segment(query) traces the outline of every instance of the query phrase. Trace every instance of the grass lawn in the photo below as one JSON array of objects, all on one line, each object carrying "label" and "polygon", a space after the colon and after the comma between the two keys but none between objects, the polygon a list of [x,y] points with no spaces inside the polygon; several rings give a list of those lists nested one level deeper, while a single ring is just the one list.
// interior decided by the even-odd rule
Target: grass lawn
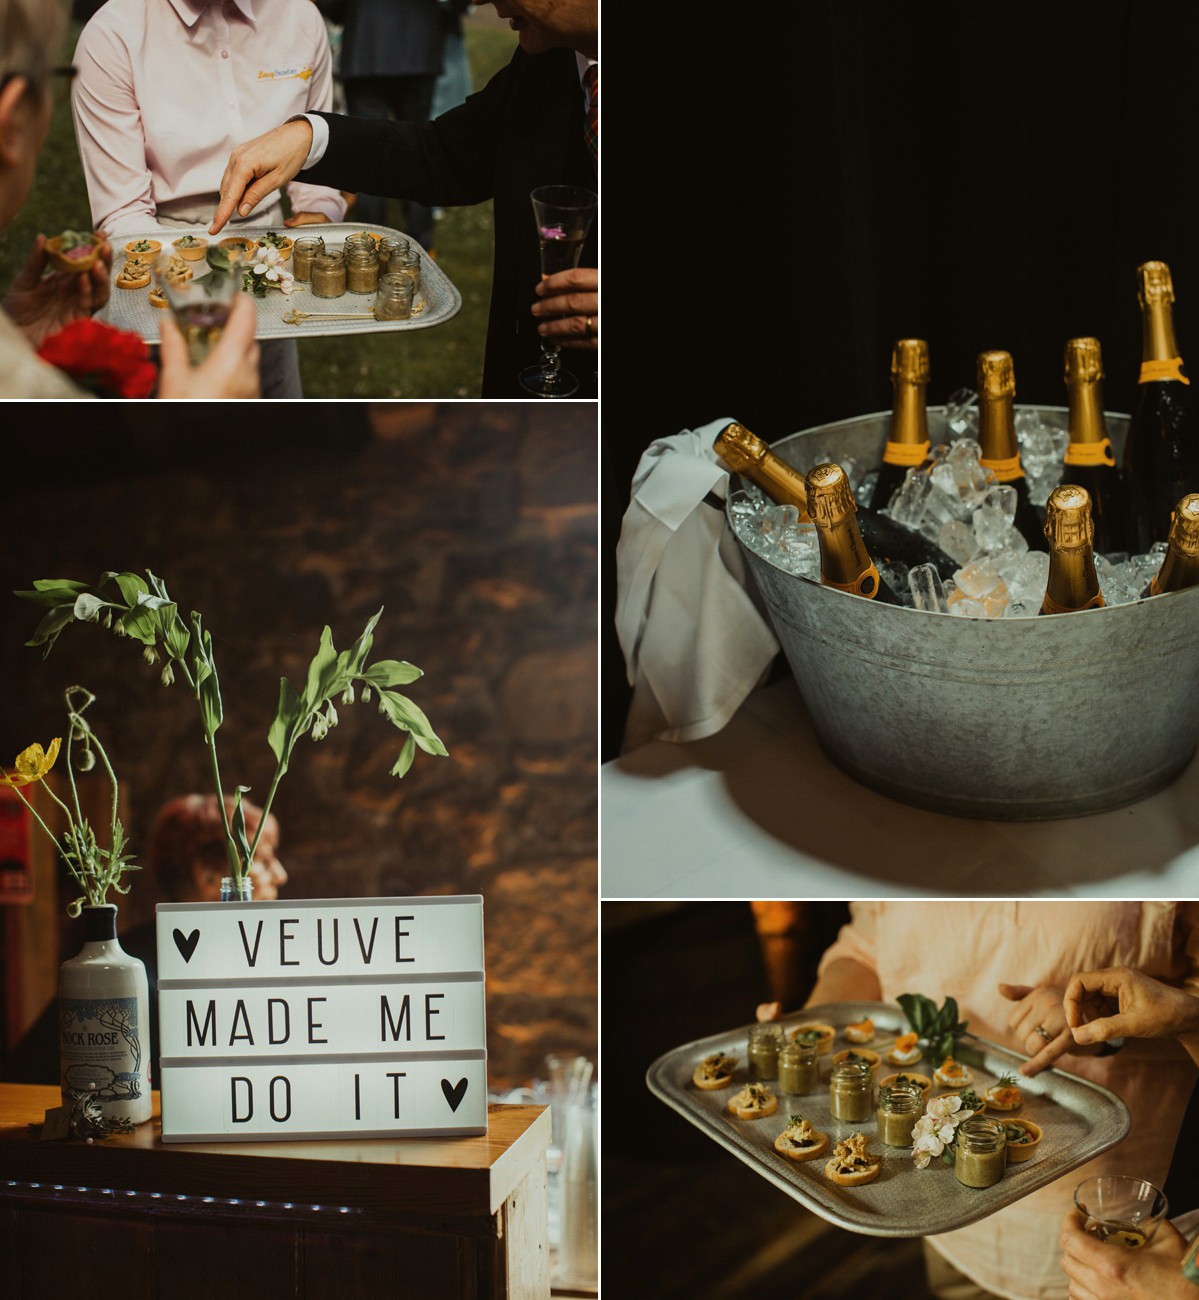
[{"label": "grass lawn", "polygon": [[[446,209],[433,229],[439,263],[464,298],[460,313],[450,322],[432,329],[405,334],[361,335],[300,340],[299,349],[305,395],[310,398],[479,397],[492,274],[493,230],[491,202],[472,207]],[[38,232],[52,235],[65,228],[87,228],[90,221],[86,187],[77,154],[69,104],[56,106],[47,139],[39,158],[37,175],[26,204],[0,240],[0,286],[6,288],[25,259]],[[512,32],[467,21],[464,26],[474,88],[479,88],[509,60],[516,43]],[[64,61],[71,60],[80,25],[72,24],[64,50]],[[402,204],[391,203],[387,219],[388,225],[402,225]]]}]

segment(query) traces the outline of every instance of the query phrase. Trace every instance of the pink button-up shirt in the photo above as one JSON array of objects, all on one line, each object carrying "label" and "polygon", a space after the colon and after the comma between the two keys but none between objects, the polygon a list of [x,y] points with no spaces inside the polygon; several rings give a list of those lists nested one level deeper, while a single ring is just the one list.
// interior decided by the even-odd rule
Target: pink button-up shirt
[{"label": "pink button-up shirt", "polygon": [[[85,27],[76,50],[72,102],[77,140],[86,178],[94,226],[114,236],[155,227],[158,210],[171,202],[216,203],[220,180],[232,148],[308,110],[330,110],[332,101],[331,56],[323,20],[312,0],[110,0]],[[294,210],[318,212],[339,222],[346,206],[336,190],[292,182],[286,188]],[[279,199],[277,190],[254,210],[262,213]]]}]

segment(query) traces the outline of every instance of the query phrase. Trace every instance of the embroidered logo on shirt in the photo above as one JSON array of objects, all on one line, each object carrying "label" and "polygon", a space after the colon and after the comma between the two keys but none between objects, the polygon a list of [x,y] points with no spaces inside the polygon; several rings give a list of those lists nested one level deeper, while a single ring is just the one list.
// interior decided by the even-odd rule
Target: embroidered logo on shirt
[{"label": "embroidered logo on shirt", "polygon": [[260,80],[301,79],[307,81],[313,74],[313,67],[309,66],[301,69],[293,68],[269,70],[260,70],[256,76]]}]

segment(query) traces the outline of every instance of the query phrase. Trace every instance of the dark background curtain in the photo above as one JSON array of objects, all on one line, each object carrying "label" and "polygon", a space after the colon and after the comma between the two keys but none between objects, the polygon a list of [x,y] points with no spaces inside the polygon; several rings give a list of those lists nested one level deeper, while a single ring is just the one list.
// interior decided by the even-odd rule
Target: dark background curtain
[{"label": "dark background curtain", "polygon": [[[1063,344],[1072,336],[1095,335],[1104,346],[1107,409],[1130,411],[1141,353],[1134,270],[1143,260],[1165,259],[1174,274],[1179,351],[1199,366],[1199,251],[1195,189],[1199,5],[1092,0],[1088,3],[928,3],[898,6],[863,0],[809,0],[657,12],[662,30],[635,42],[639,66],[628,92],[645,110],[607,139],[643,159],[643,179],[617,253],[637,309],[606,342],[604,509],[610,556],[639,454],[653,438],[731,416],[770,441],[803,428],[890,406],[889,349],[899,336],[924,337],[931,347],[930,403],[975,382],[975,358],[982,349],[1004,348],[1014,355],[1018,402],[1064,405]],[[608,619],[605,756],[619,747],[628,696],[623,665]],[[607,566],[609,614],[615,602],[615,565]]]}]

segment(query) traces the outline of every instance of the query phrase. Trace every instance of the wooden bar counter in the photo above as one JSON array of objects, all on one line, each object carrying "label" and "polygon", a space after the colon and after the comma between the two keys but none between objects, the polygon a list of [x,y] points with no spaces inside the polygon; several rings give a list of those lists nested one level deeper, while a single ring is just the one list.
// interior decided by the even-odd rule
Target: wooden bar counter
[{"label": "wooden bar counter", "polygon": [[547,1236],[546,1151],[550,1136],[549,1109],[530,1105],[490,1105],[487,1137],[282,1143],[163,1145],[159,1135],[159,1093],[154,1093],[154,1118],[133,1133],[101,1140],[41,1142],[27,1128],[60,1102],[58,1088],[0,1084],[0,1295],[9,1300],[41,1300],[111,1291],[129,1300],[283,1300],[382,1300],[387,1297],[433,1300],[537,1300],[550,1295]]}]

